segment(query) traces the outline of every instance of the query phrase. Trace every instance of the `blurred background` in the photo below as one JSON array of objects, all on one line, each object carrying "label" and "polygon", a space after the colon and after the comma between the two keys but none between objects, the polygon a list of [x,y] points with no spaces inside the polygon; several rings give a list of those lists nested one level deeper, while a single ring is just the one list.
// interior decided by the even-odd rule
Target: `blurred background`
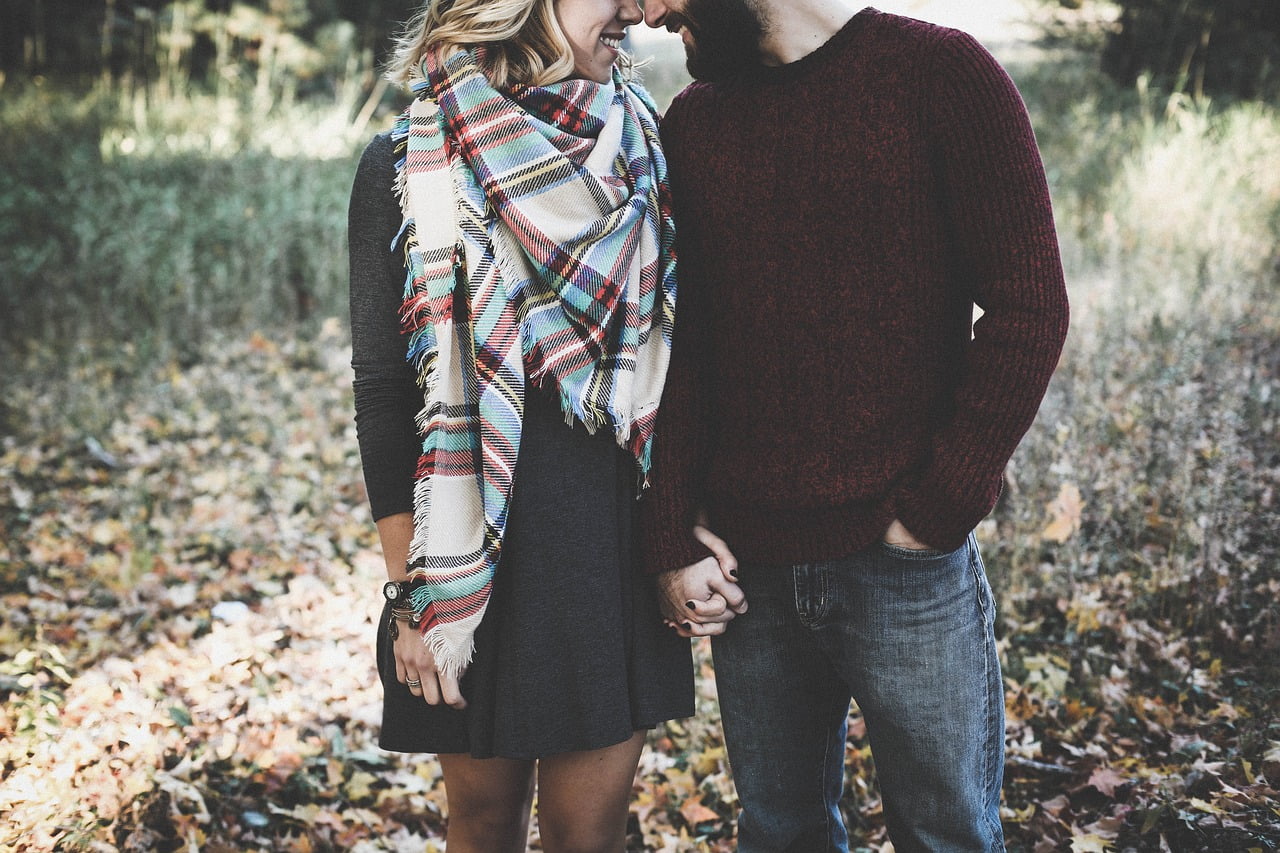
[{"label": "blurred background", "polygon": [[[381,753],[374,745],[379,695],[371,661],[377,580],[383,572],[363,492],[351,416],[346,319],[346,202],[360,149],[407,101],[378,75],[393,32],[416,4],[400,0],[2,0],[0,13],[0,629],[0,850],[440,850],[446,810],[436,762]],[[1275,0],[884,0],[879,8],[970,30],[1005,64],[1027,101],[1049,178],[1072,301],[1074,327],[1039,418],[1009,467],[1003,500],[978,531],[998,598],[1009,724],[1004,817],[1011,850],[1280,850],[1280,440],[1280,3]],[[654,731],[637,783],[629,850],[731,850],[735,797],[718,731],[710,657],[699,644],[701,716]],[[845,811],[861,849],[888,850],[864,729],[852,709]],[[662,107],[688,82],[678,38],[636,27],[629,43]]]}]

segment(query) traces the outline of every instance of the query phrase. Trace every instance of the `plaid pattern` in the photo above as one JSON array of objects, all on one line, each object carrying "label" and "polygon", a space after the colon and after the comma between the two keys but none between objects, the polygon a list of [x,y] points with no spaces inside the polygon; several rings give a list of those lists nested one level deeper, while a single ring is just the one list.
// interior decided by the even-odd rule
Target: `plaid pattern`
[{"label": "plaid pattern", "polygon": [[475,630],[485,612],[499,558],[519,452],[526,383],[557,389],[567,419],[580,421],[589,431],[606,428],[635,456],[642,486],[647,480],[655,417],[668,362],[676,292],[670,198],[653,105],[646,93],[615,76],[609,84],[578,80],[498,92],[481,72],[482,51],[456,51],[447,57],[427,55],[412,103],[393,132],[399,146],[398,187],[406,220],[395,244],[405,248],[407,274],[401,324],[425,399],[417,424],[423,441],[414,490],[414,536],[410,550],[410,578],[425,578],[412,603],[423,617],[422,632],[441,670],[459,675],[471,660]]}]

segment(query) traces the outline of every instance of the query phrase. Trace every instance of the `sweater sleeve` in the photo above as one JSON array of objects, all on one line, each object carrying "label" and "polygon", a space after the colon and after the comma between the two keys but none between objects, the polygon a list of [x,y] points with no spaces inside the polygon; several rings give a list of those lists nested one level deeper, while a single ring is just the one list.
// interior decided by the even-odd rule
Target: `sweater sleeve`
[{"label": "sweater sleeve", "polygon": [[1061,351],[1067,331],[1068,305],[1048,190],[1034,135],[1019,93],[1003,69],[973,38],[952,30],[939,42],[936,60],[923,90],[932,94],[924,117],[959,277],[970,288],[969,298],[983,310],[963,359],[949,419],[937,426],[922,472],[895,495],[894,509],[901,522],[919,539],[943,550],[958,547],[967,533],[991,510],[1000,494],[1004,467],[1034,418]]},{"label": "sweater sleeve", "polygon": [[[674,325],[672,352],[656,422],[650,486],[643,495],[640,510],[644,571],[653,574],[690,565],[712,553],[691,534],[696,511],[701,507],[700,482],[707,433],[705,417],[706,388],[700,388],[706,358],[700,349],[709,339],[698,304],[697,270],[678,255],[676,320]],[[677,231],[677,253],[691,232],[679,219],[679,135],[681,98],[676,98],[662,122],[662,138],[670,158]]]},{"label": "sweater sleeve", "polygon": [[412,486],[419,450],[414,418],[423,401],[405,357],[405,344],[398,327],[405,272],[401,254],[393,245],[403,217],[393,192],[395,173],[394,144],[388,135],[375,136],[363,153],[353,185],[348,215],[350,310],[355,419],[365,481],[374,520],[412,509]]}]

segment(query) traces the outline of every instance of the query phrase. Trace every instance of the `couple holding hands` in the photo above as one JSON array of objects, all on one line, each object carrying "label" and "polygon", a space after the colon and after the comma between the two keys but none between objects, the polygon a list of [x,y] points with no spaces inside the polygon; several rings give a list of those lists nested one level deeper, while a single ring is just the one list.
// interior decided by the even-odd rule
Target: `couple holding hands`
[{"label": "couple holding hands", "polygon": [[[1068,310],[1049,197],[1034,137],[1017,90],[985,49],[964,33],[836,0],[430,0],[403,31],[389,73],[415,95],[393,130],[370,142],[357,171],[350,207],[351,313],[356,418],[365,479],[388,570],[376,652],[384,689],[383,748],[438,754],[445,780],[450,851],[524,851],[534,792],[546,851],[622,851],[632,784],[647,729],[695,710],[689,637],[711,636],[721,716],[739,800],[740,851],[847,851],[840,811],[849,701],[864,713],[891,839],[898,851],[1002,850],[1003,693],[993,631],[994,603],[972,530],[999,498],[1004,466],[1033,419],[1065,338]],[[680,34],[694,81],[660,118],[621,47],[628,27],[644,23]]]}]

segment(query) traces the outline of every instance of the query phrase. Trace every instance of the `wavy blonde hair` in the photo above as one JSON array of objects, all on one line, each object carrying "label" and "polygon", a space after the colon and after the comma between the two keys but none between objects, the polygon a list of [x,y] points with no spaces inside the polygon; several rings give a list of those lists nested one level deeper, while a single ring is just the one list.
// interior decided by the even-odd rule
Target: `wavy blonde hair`
[{"label": "wavy blonde hair", "polygon": [[[488,49],[484,71],[494,88],[505,88],[515,84],[545,85],[572,77],[575,66],[573,52],[555,14],[555,0],[427,0],[422,9],[407,22],[396,41],[393,54],[387,65],[386,75],[392,81],[403,86],[418,75],[418,66],[428,51],[437,48],[469,48],[484,44]],[[627,77],[633,64],[624,53],[617,62]]]}]

